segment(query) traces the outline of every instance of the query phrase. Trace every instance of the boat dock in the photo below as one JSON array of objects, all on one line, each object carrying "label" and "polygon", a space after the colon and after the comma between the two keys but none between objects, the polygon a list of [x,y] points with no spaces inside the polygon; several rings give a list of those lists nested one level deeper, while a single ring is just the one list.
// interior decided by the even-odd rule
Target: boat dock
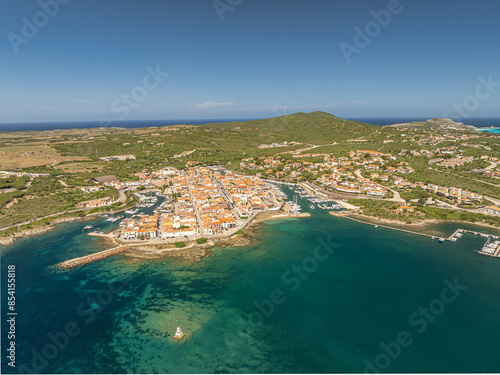
[{"label": "boat dock", "polygon": [[[498,237],[489,237],[485,244],[481,250],[477,251],[478,254],[491,257],[500,258],[500,240],[498,240]],[[492,238],[497,238],[496,240],[492,242]]]},{"label": "boat dock", "polygon": [[[436,235],[428,234],[404,229],[393,227],[388,226],[375,223],[360,220],[344,215],[340,214],[333,216],[338,216],[360,223],[382,228],[394,230],[407,233],[433,238],[437,238],[440,236]],[[459,228],[451,235],[447,238],[443,239],[447,241],[451,241],[455,238],[457,234],[462,233],[471,233],[476,235],[480,235],[484,237],[492,238],[494,239],[499,237],[494,235],[483,233],[476,231],[464,229]],[[494,256],[499,255],[500,251],[500,244],[498,248],[497,248]]]},{"label": "boat dock", "polygon": [[360,223],[382,228],[394,230],[411,234],[423,236],[431,238],[436,238],[439,236],[427,234],[419,232],[416,232],[404,229],[392,227],[374,223],[372,223],[360,220],[344,215],[338,216]]},{"label": "boat dock", "polygon": [[120,246],[82,257],[76,258],[66,261],[59,263],[57,266],[64,269],[69,269],[87,264],[109,257],[117,254],[123,252],[128,249],[129,245],[120,245]]},{"label": "boat dock", "polygon": [[109,233],[108,234],[95,232],[91,232],[86,235],[90,236],[101,237],[108,238],[112,238],[114,237],[113,234]]}]

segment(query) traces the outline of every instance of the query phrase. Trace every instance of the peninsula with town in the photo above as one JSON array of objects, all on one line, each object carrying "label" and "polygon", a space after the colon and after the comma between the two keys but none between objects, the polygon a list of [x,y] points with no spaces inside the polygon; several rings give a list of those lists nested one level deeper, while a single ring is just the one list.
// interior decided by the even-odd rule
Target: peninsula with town
[{"label": "peninsula with town", "polygon": [[[64,221],[81,220],[100,216],[120,226],[109,233],[101,232],[88,225],[84,228],[90,235],[110,238],[116,245],[109,255],[131,246],[149,246],[177,248],[213,244],[220,240],[242,235],[253,222],[275,218],[308,217],[310,209],[329,210],[332,215],[379,223],[411,227],[439,221],[459,221],[500,228],[500,135],[483,131],[448,119],[435,118],[424,122],[379,126],[343,119],[324,112],[317,111],[243,122],[126,129],[109,127],[67,130],[3,132],[0,143],[0,240],[2,245],[10,245],[18,237],[41,233]],[[308,210],[302,210],[296,196],[308,199]],[[498,247],[492,245],[490,256],[498,256]],[[284,187],[289,189],[289,196],[283,192]]]}]

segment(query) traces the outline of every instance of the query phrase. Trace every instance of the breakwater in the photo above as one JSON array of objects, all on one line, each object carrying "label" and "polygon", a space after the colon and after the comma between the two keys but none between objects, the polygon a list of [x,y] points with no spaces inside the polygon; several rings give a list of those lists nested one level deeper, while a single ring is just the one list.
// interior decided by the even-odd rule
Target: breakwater
[{"label": "breakwater", "polygon": [[[409,230],[405,229],[388,226],[375,223],[368,222],[357,219],[344,215],[333,215],[336,216],[341,217],[360,223],[377,227],[398,231],[421,236],[429,237],[434,240],[438,236],[430,234],[419,232]],[[471,233],[475,235],[480,235],[486,237],[498,238],[498,236],[493,235],[471,230],[463,229],[458,228],[453,234],[443,240],[452,241],[458,233]]]},{"label": "breakwater", "polygon": [[392,227],[384,225],[373,223],[363,221],[347,216],[341,216],[341,217],[360,223],[368,225],[371,225],[375,227],[379,227],[398,231],[412,234],[417,235],[433,238],[437,237],[436,236],[419,232],[412,231],[404,229]]},{"label": "breakwater", "polygon": [[109,257],[125,251],[128,249],[129,245],[122,245],[117,247],[96,253],[62,262],[58,264],[58,268],[69,269],[87,264]]}]

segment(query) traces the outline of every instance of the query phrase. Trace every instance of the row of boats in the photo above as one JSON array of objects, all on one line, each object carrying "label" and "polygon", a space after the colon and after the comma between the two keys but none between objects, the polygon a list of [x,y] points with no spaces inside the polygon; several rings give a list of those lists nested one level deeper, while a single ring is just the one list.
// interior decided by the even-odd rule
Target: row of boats
[{"label": "row of boats", "polygon": [[[304,189],[298,185],[288,185],[288,187],[291,191],[295,193],[293,200],[288,202],[291,208],[291,213],[297,213],[303,209],[298,202],[298,197],[308,200],[310,202],[309,207],[311,209],[315,209],[317,208],[327,210],[340,210],[344,208],[341,204],[335,203],[334,201],[324,198],[318,197],[311,195]],[[278,196],[284,199],[288,198],[287,194],[282,190],[281,185],[270,184],[273,188]]]},{"label": "row of boats", "polygon": [[115,222],[124,218],[124,216],[117,216],[115,217],[109,217],[107,220],[107,222]]},{"label": "row of boats", "polygon": [[492,241],[492,237],[489,237],[487,241],[480,252],[493,256],[497,249],[499,248],[500,244],[500,240],[496,240]]},{"label": "row of boats", "polygon": [[158,199],[156,195],[147,196],[145,195],[138,194],[139,200],[140,201],[138,206],[142,208],[149,208],[154,206],[158,201]]}]

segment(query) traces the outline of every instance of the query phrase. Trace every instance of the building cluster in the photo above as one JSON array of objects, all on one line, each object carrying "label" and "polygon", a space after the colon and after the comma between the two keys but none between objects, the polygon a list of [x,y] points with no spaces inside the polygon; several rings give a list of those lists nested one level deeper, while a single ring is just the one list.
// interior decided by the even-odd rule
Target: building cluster
[{"label": "building cluster", "polygon": [[429,164],[435,164],[439,166],[447,167],[451,167],[454,168],[458,166],[462,166],[467,163],[471,163],[474,161],[474,157],[470,156],[469,157],[453,158],[445,159],[441,158],[433,159],[429,160]]},{"label": "building cluster", "polygon": [[103,197],[98,199],[86,201],[78,203],[77,207],[80,208],[89,208],[89,209],[93,208],[97,208],[110,205],[114,203],[115,203],[112,199],[111,197]]},{"label": "building cluster", "polygon": [[267,184],[254,177],[240,176],[236,176],[231,173],[224,174],[216,173],[215,178],[222,187],[230,201],[234,206],[240,218],[251,216],[253,212],[258,211],[265,210],[267,206],[263,203],[265,199],[272,200],[272,195]]},{"label": "building cluster", "polygon": [[428,184],[422,187],[429,192],[437,195],[442,196],[455,201],[459,204],[461,203],[470,204],[468,203],[482,202],[483,196],[479,194],[473,193],[469,191],[454,187],[446,187],[440,186],[433,184]]},{"label": "building cluster", "polygon": [[262,144],[258,146],[261,149],[273,148],[282,147],[286,147],[295,145],[299,145],[302,143],[296,142],[290,142],[284,141],[286,142],[280,143]]},{"label": "building cluster", "polygon": [[154,185],[153,176],[168,181],[168,185],[163,192],[173,198],[171,210],[162,210],[156,215],[126,222],[126,228],[124,232],[124,238],[130,240],[145,238],[178,239],[195,238],[225,234],[241,226],[255,214],[267,209],[264,199],[273,200],[269,185],[254,177],[237,176],[227,171],[212,171],[204,167],[200,167],[181,172],[173,168],[152,172],[141,171],[140,178]]},{"label": "building cluster", "polygon": [[330,175],[324,175],[319,178],[316,181],[330,188],[343,192],[355,194],[365,194],[368,196],[377,196],[381,197],[387,195],[387,188],[375,182],[369,180],[362,177],[358,177],[353,181],[345,179],[342,179],[341,175],[333,173]]},{"label": "building cluster", "polygon": [[[354,175],[353,170],[360,168],[370,171],[380,171],[385,169],[386,173],[398,172],[403,173],[410,173],[414,170],[404,161],[395,167],[385,166],[387,162],[397,159],[391,154],[368,150],[349,151],[349,157],[338,157],[332,154],[325,153],[303,154],[292,154],[292,160],[287,160],[280,156],[260,157],[256,160],[252,158],[243,159],[242,163],[245,167],[256,170],[260,173],[267,176],[275,176],[279,179],[287,178],[300,181],[305,179],[304,173],[308,173],[317,176],[316,181],[339,191],[372,196],[384,196],[388,192],[385,187],[364,177]],[[388,174],[375,175],[383,181],[389,181]],[[311,161],[306,158],[318,158],[322,161]]]},{"label": "building cluster", "polygon": [[135,155],[117,155],[115,156],[99,157],[100,160],[106,161],[117,160],[121,161],[126,160],[134,160],[136,159]]},{"label": "building cluster", "polygon": [[125,221],[126,227],[123,234],[123,238],[128,240],[147,239],[147,240],[156,238],[158,230],[158,215],[153,215],[149,216],[145,216],[137,220],[129,220]]}]

